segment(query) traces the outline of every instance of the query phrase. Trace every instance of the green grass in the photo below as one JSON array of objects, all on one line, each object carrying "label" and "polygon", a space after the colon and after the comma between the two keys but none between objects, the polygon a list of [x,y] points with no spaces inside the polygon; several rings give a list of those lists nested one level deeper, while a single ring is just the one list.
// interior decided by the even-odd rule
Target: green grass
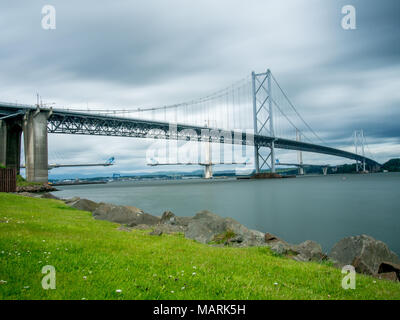
[{"label": "green grass", "polygon": [[[0,284],[0,299],[200,299],[400,299],[400,284],[357,275],[356,290],[344,290],[341,286],[342,274],[339,270],[325,264],[299,262],[272,254],[268,248],[243,248],[206,246],[187,239],[182,235],[149,236],[148,231],[136,230],[129,232],[119,231],[117,224],[94,220],[89,213],[67,207],[61,201],[29,198],[0,192],[0,279],[8,282]],[[42,270],[43,265],[53,265],[56,270],[56,290],[45,290],[41,288]]]},{"label": "green grass", "polygon": [[21,175],[17,175],[16,182],[18,187],[35,186],[41,185],[44,183],[36,182],[29,182],[24,179]]}]

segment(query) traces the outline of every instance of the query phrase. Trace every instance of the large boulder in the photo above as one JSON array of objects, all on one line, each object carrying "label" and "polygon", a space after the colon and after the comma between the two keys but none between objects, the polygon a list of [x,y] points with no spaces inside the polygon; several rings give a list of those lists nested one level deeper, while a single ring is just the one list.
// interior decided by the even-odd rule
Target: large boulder
[{"label": "large boulder", "polygon": [[186,238],[193,239],[202,243],[208,243],[219,239],[225,242],[240,243],[243,245],[258,245],[264,243],[264,233],[257,231],[248,229],[232,218],[223,218],[215,214],[208,211],[201,211],[194,216],[189,223],[185,235]]},{"label": "large boulder", "polygon": [[323,253],[321,245],[314,241],[310,240],[306,240],[298,245],[292,247],[292,250],[298,253],[298,255],[294,257],[295,260],[302,261],[320,261],[325,259],[326,255]]},{"label": "large boulder", "polygon": [[320,261],[325,259],[326,255],[323,253],[321,245],[314,241],[307,240],[300,244],[299,245],[291,244],[270,233],[266,233],[264,237],[265,242],[268,247],[274,252],[281,255],[285,255],[290,257],[295,260],[304,262],[307,261]]},{"label": "large boulder", "polygon": [[81,198],[76,196],[71,198],[65,199],[62,200],[68,205],[71,203],[75,202]]},{"label": "large boulder", "polygon": [[380,278],[391,280],[394,281],[400,281],[400,265],[398,264],[387,262],[382,262],[380,266],[379,265],[378,276]]},{"label": "large boulder", "polygon": [[49,192],[47,192],[43,194],[42,193],[41,198],[48,199],[59,200],[61,199]]},{"label": "large boulder", "polygon": [[345,238],[339,241],[332,249],[328,257],[335,262],[338,267],[342,267],[345,265],[354,265],[356,272],[374,275],[376,275],[382,262],[388,262],[398,264],[400,263],[399,257],[393,252],[392,252],[384,242],[377,240],[370,236],[366,235],[359,235]]},{"label": "large boulder", "polygon": [[93,201],[86,199],[78,198],[74,201],[70,201],[66,202],[67,205],[76,209],[84,211],[88,211],[92,213],[100,206],[100,204]]},{"label": "large boulder", "polygon": [[131,227],[141,224],[152,225],[159,224],[160,218],[150,215],[135,207],[131,206],[120,206],[109,204],[104,203],[100,203],[93,213],[94,218],[100,220],[105,220],[118,223],[125,224]]},{"label": "large boulder", "polygon": [[172,225],[173,226],[187,227],[192,218],[190,217],[179,217],[170,211],[165,211],[161,217],[160,222],[160,224]]}]

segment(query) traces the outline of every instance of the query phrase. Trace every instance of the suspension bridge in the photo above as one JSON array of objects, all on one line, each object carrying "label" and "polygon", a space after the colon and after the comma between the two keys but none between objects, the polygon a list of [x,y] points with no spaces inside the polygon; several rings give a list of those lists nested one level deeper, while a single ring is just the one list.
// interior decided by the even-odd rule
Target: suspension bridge
[{"label": "suspension bridge", "polygon": [[[196,143],[241,145],[252,149],[253,168],[258,173],[265,169],[275,172],[276,161],[275,156],[276,149],[294,150],[298,152],[310,152],[346,158],[371,169],[380,167],[380,163],[364,155],[364,147],[362,153],[354,153],[329,146],[305,120],[288,97],[270,70],[265,72],[252,74],[224,89],[201,98],[176,104],[148,108],[100,109],[85,110],[62,107],[54,108],[42,104],[28,105],[0,102],[0,164],[20,170],[21,144],[21,136],[23,131],[26,174],[27,181],[48,182],[48,134],[65,134],[126,137],[198,142]],[[209,153],[205,162],[198,162],[209,172],[213,163],[212,157]]]}]

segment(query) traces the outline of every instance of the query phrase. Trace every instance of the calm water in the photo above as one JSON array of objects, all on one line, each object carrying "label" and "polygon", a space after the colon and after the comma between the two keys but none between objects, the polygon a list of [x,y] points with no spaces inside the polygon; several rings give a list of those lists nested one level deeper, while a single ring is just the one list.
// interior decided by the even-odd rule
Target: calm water
[{"label": "calm water", "polygon": [[144,182],[118,182],[100,185],[62,186],[56,196],[65,197],[79,196],[93,200],[125,205],[133,205],[155,215],[161,215],[163,211],[169,210],[180,216],[191,216],[202,209],[206,209],[226,217],[231,217],[250,228],[273,233],[292,243],[298,243],[308,239],[318,241],[328,252],[338,240],[349,235],[368,234],[387,243],[392,250],[400,255],[400,174],[394,173],[359,175],[305,176],[292,179],[262,180],[237,180],[211,181],[199,180]]}]

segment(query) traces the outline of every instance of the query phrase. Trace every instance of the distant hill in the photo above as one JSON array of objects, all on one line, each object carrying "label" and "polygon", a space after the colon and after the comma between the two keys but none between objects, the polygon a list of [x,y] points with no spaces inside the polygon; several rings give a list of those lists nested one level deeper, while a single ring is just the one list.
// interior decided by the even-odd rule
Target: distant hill
[{"label": "distant hill", "polygon": [[396,159],[391,159],[385,163],[383,165],[383,170],[388,170],[390,172],[400,172],[400,158],[394,158]]}]

